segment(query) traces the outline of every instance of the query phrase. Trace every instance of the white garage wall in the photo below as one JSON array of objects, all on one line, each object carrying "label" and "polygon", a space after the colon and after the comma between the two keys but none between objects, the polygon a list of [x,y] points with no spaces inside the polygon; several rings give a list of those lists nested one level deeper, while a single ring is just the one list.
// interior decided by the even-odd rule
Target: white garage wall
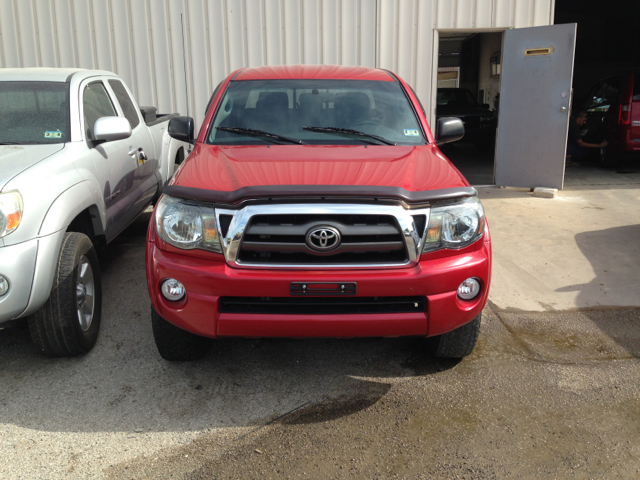
[{"label": "white garage wall", "polygon": [[[157,106],[160,112],[187,112],[187,87],[189,94],[189,111],[199,125],[204,115],[204,109],[214,88],[228,74],[239,67],[269,64],[340,64],[387,68],[399,74],[415,88],[426,108],[430,110],[434,38],[434,29],[500,29],[553,24],[553,0],[0,0],[0,67],[70,67],[95,68],[113,71],[121,75],[133,90],[140,104]],[[187,56],[183,56],[183,30]]]}]

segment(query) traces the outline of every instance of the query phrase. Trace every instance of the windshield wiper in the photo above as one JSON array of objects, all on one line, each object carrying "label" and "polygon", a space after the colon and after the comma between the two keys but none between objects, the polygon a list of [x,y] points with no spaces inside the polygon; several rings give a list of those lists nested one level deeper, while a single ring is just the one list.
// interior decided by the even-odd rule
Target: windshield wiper
[{"label": "windshield wiper", "polygon": [[243,128],[239,127],[219,127],[221,126],[215,128],[219,130],[233,133],[257,137],[265,137],[269,140],[273,142],[272,138],[278,140],[296,144],[308,144],[301,140],[288,137],[260,130]]},{"label": "windshield wiper", "polygon": [[18,142],[0,142],[0,145],[20,145],[20,143]]},{"label": "windshield wiper", "polygon": [[342,134],[350,136],[354,136],[370,138],[387,145],[397,145],[396,143],[379,136],[351,129],[334,127],[310,127],[302,126],[303,130],[313,131],[317,132],[328,133]]}]

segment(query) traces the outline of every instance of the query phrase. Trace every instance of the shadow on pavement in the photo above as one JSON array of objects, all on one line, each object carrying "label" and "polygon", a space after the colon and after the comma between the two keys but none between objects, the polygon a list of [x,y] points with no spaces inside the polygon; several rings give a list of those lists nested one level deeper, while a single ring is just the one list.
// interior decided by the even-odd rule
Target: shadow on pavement
[{"label": "shadow on pavement", "polygon": [[[640,284],[640,224],[579,233],[575,237],[576,242],[582,253],[591,263],[595,276],[589,283],[564,287],[561,291],[579,291],[576,304],[584,304],[595,297],[606,298],[607,293],[615,294],[615,304],[603,301],[601,307],[623,307],[637,304]],[[640,318],[637,312],[624,320],[612,321],[607,315],[585,312],[603,332],[634,356],[640,356],[640,340],[639,336],[631,337],[627,334],[630,326],[634,326],[640,337]]]},{"label": "shadow on pavement", "polygon": [[304,340],[266,339],[261,340],[227,339],[217,341],[207,357],[200,362],[170,363],[160,358],[153,339],[150,321],[150,308],[145,275],[145,235],[149,217],[146,213],[112,243],[101,260],[104,288],[102,327],[97,345],[89,354],[78,358],[46,358],[35,350],[25,324],[0,332],[0,422],[36,430],[60,432],[126,432],[193,431],[219,427],[261,425],[295,409],[301,410],[287,421],[308,423],[351,414],[377,402],[390,388],[391,380],[399,377],[426,376],[454,367],[456,362],[433,359],[427,354],[426,339],[355,339],[351,340],[317,339]]}]

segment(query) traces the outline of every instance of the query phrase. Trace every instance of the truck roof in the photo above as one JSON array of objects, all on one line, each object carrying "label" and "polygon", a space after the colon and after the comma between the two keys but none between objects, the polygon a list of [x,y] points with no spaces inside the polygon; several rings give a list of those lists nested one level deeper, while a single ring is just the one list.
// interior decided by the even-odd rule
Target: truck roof
[{"label": "truck roof", "polygon": [[393,75],[385,70],[355,66],[321,65],[288,65],[284,66],[266,66],[242,69],[232,79],[237,81],[250,80],[302,79],[328,79],[351,80],[398,81]]},{"label": "truck roof", "polygon": [[99,75],[115,75],[114,73],[100,70],[91,70],[75,68],[5,68],[0,70],[0,81],[39,81],[62,82],[69,82],[72,76],[78,75],[84,78]]}]

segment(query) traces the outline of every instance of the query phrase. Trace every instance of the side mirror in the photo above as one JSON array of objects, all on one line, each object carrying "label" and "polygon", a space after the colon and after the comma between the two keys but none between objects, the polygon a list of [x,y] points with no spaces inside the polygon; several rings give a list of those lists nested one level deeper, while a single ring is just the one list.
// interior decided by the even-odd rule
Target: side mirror
[{"label": "side mirror", "polygon": [[130,123],[126,118],[110,116],[112,117],[101,117],[95,122],[94,129],[94,142],[99,143],[107,142],[129,138],[132,134]]},{"label": "side mirror", "polygon": [[193,143],[194,131],[194,122],[193,118],[185,116],[178,116],[170,119],[168,127],[168,132],[169,136],[177,140],[189,143]]},{"label": "side mirror", "polygon": [[456,141],[464,137],[464,125],[461,119],[456,117],[442,117],[437,122],[436,144],[439,145]]}]

